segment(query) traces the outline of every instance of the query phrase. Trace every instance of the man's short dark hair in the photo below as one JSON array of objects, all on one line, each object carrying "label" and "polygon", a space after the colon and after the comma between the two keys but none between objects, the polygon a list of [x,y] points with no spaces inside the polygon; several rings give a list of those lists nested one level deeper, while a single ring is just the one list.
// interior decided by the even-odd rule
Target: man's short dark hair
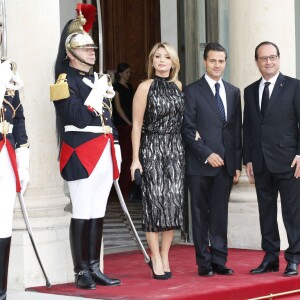
[{"label": "man's short dark hair", "polygon": [[280,52],[278,46],[272,42],[266,41],[262,42],[255,48],[255,60],[259,59],[258,58],[258,50],[261,46],[266,45],[271,45],[275,47],[277,52],[277,56],[280,57]]},{"label": "man's short dark hair", "polygon": [[209,51],[213,51],[224,52],[225,54],[225,60],[227,60],[227,52],[225,48],[218,43],[212,42],[207,44],[204,50],[203,56],[204,60],[207,60],[208,53]]}]

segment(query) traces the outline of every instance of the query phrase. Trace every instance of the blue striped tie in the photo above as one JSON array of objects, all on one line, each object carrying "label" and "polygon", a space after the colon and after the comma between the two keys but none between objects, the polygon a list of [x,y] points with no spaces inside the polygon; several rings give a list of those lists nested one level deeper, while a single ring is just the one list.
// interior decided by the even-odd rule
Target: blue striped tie
[{"label": "blue striped tie", "polygon": [[221,113],[223,121],[226,122],[225,110],[224,107],[223,102],[220,96],[219,91],[220,87],[220,83],[217,82],[215,85],[215,91],[216,89],[215,97],[216,101]]}]

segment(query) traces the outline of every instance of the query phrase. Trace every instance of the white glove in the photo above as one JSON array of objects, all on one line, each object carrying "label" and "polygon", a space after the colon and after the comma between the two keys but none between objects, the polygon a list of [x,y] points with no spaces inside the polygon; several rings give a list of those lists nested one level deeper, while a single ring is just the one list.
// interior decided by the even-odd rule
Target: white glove
[{"label": "white glove", "polygon": [[30,152],[29,148],[22,147],[16,149],[16,156],[18,171],[21,187],[21,194],[23,195],[25,191],[30,180],[29,171],[29,156]]},{"label": "white glove", "polygon": [[11,68],[11,63],[7,60],[2,63],[0,63],[0,107],[2,106],[3,100],[7,89],[15,90],[19,90],[23,85],[23,82],[18,75],[19,74],[14,74]]},{"label": "white glove", "polygon": [[115,154],[117,162],[119,173],[121,173],[121,164],[122,160],[121,149],[119,144],[114,144]]},{"label": "white glove", "polygon": [[90,82],[92,81],[86,78],[83,78],[83,82],[87,85],[92,88],[92,90],[88,96],[84,103],[86,106],[90,106],[100,114],[102,113],[102,105],[103,99],[104,97],[109,98],[113,98],[115,94],[115,93],[112,86],[110,82],[110,78],[108,75],[104,75],[99,78],[97,73],[94,73],[94,79],[95,77],[94,83]]},{"label": "white glove", "polygon": [[5,93],[6,93],[7,85],[10,85],[10,80],[12,79],[13,73],[11,68],[11,64],[7,61],[4,61],[4,62],[0,64],[0,108],[2,105],[3,101]]},{"label": "white glove", "polygon": [[13,73],[12,80],[14,84],[9,86],[8,88],[12,90],[18,90],[22,87],[23,87],[24,84],[21,78],[20,78],[18,73],[14,74]]},{"label": "white glove", "polygon": [[0,84],[5,86],[6,88],[8,84],[9,85],[11,80],[13,76],[13,72],[11,67],[11,63],[7,60],[1,63],[0,64]]}]

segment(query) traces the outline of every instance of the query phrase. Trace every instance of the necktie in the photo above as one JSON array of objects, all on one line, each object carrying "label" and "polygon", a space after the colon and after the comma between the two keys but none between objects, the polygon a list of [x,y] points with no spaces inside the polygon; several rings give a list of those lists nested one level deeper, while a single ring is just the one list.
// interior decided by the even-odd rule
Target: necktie
[{"label": "necktie", "polygon": [[218,82],[215,85],[215,89],[216,91],[215,96],[216,102],[220,110],[222,117],[223,121],[226,122],[225,110],[224,107],[223,102],[221,98],[219,93],[220,85]]},{"label": "necktie", "polygon": [[261,105],[261,113],[264,118],[265,112],[266,112],[269,101],[269,88],[270,82],[265,82],[265,84],[262,96]]}]

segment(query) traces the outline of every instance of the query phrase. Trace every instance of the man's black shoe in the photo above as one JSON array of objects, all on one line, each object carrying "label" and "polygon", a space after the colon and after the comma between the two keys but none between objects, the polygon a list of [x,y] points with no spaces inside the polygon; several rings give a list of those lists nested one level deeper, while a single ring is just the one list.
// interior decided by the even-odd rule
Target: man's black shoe
[{"label": "man's black shoe", "polygon": [[212,263],[212,268],[215,273],[221,275],[233,275],[234,273],[235,272],[231,269],[230,269],[223,265]]},{"label": "man's black shoe", "polygon": [[276,260],[271,262],[267,261],[263,261],[257,268],[250,270],[250,273],[253,274],[260,274],[270,272],[278,272],[279,270],[279,260]]},{"label": "man's black shoe", "polygon": [[298,274],[298,265],[297,263],[289,262],[288,263],[283,275],[286,276],[297,276]]},{"label": "man's black shoe", "polygon": [[214,273],[212,267],[200,266],[198,268],[198,272],[199,276],[214,276]]}]

